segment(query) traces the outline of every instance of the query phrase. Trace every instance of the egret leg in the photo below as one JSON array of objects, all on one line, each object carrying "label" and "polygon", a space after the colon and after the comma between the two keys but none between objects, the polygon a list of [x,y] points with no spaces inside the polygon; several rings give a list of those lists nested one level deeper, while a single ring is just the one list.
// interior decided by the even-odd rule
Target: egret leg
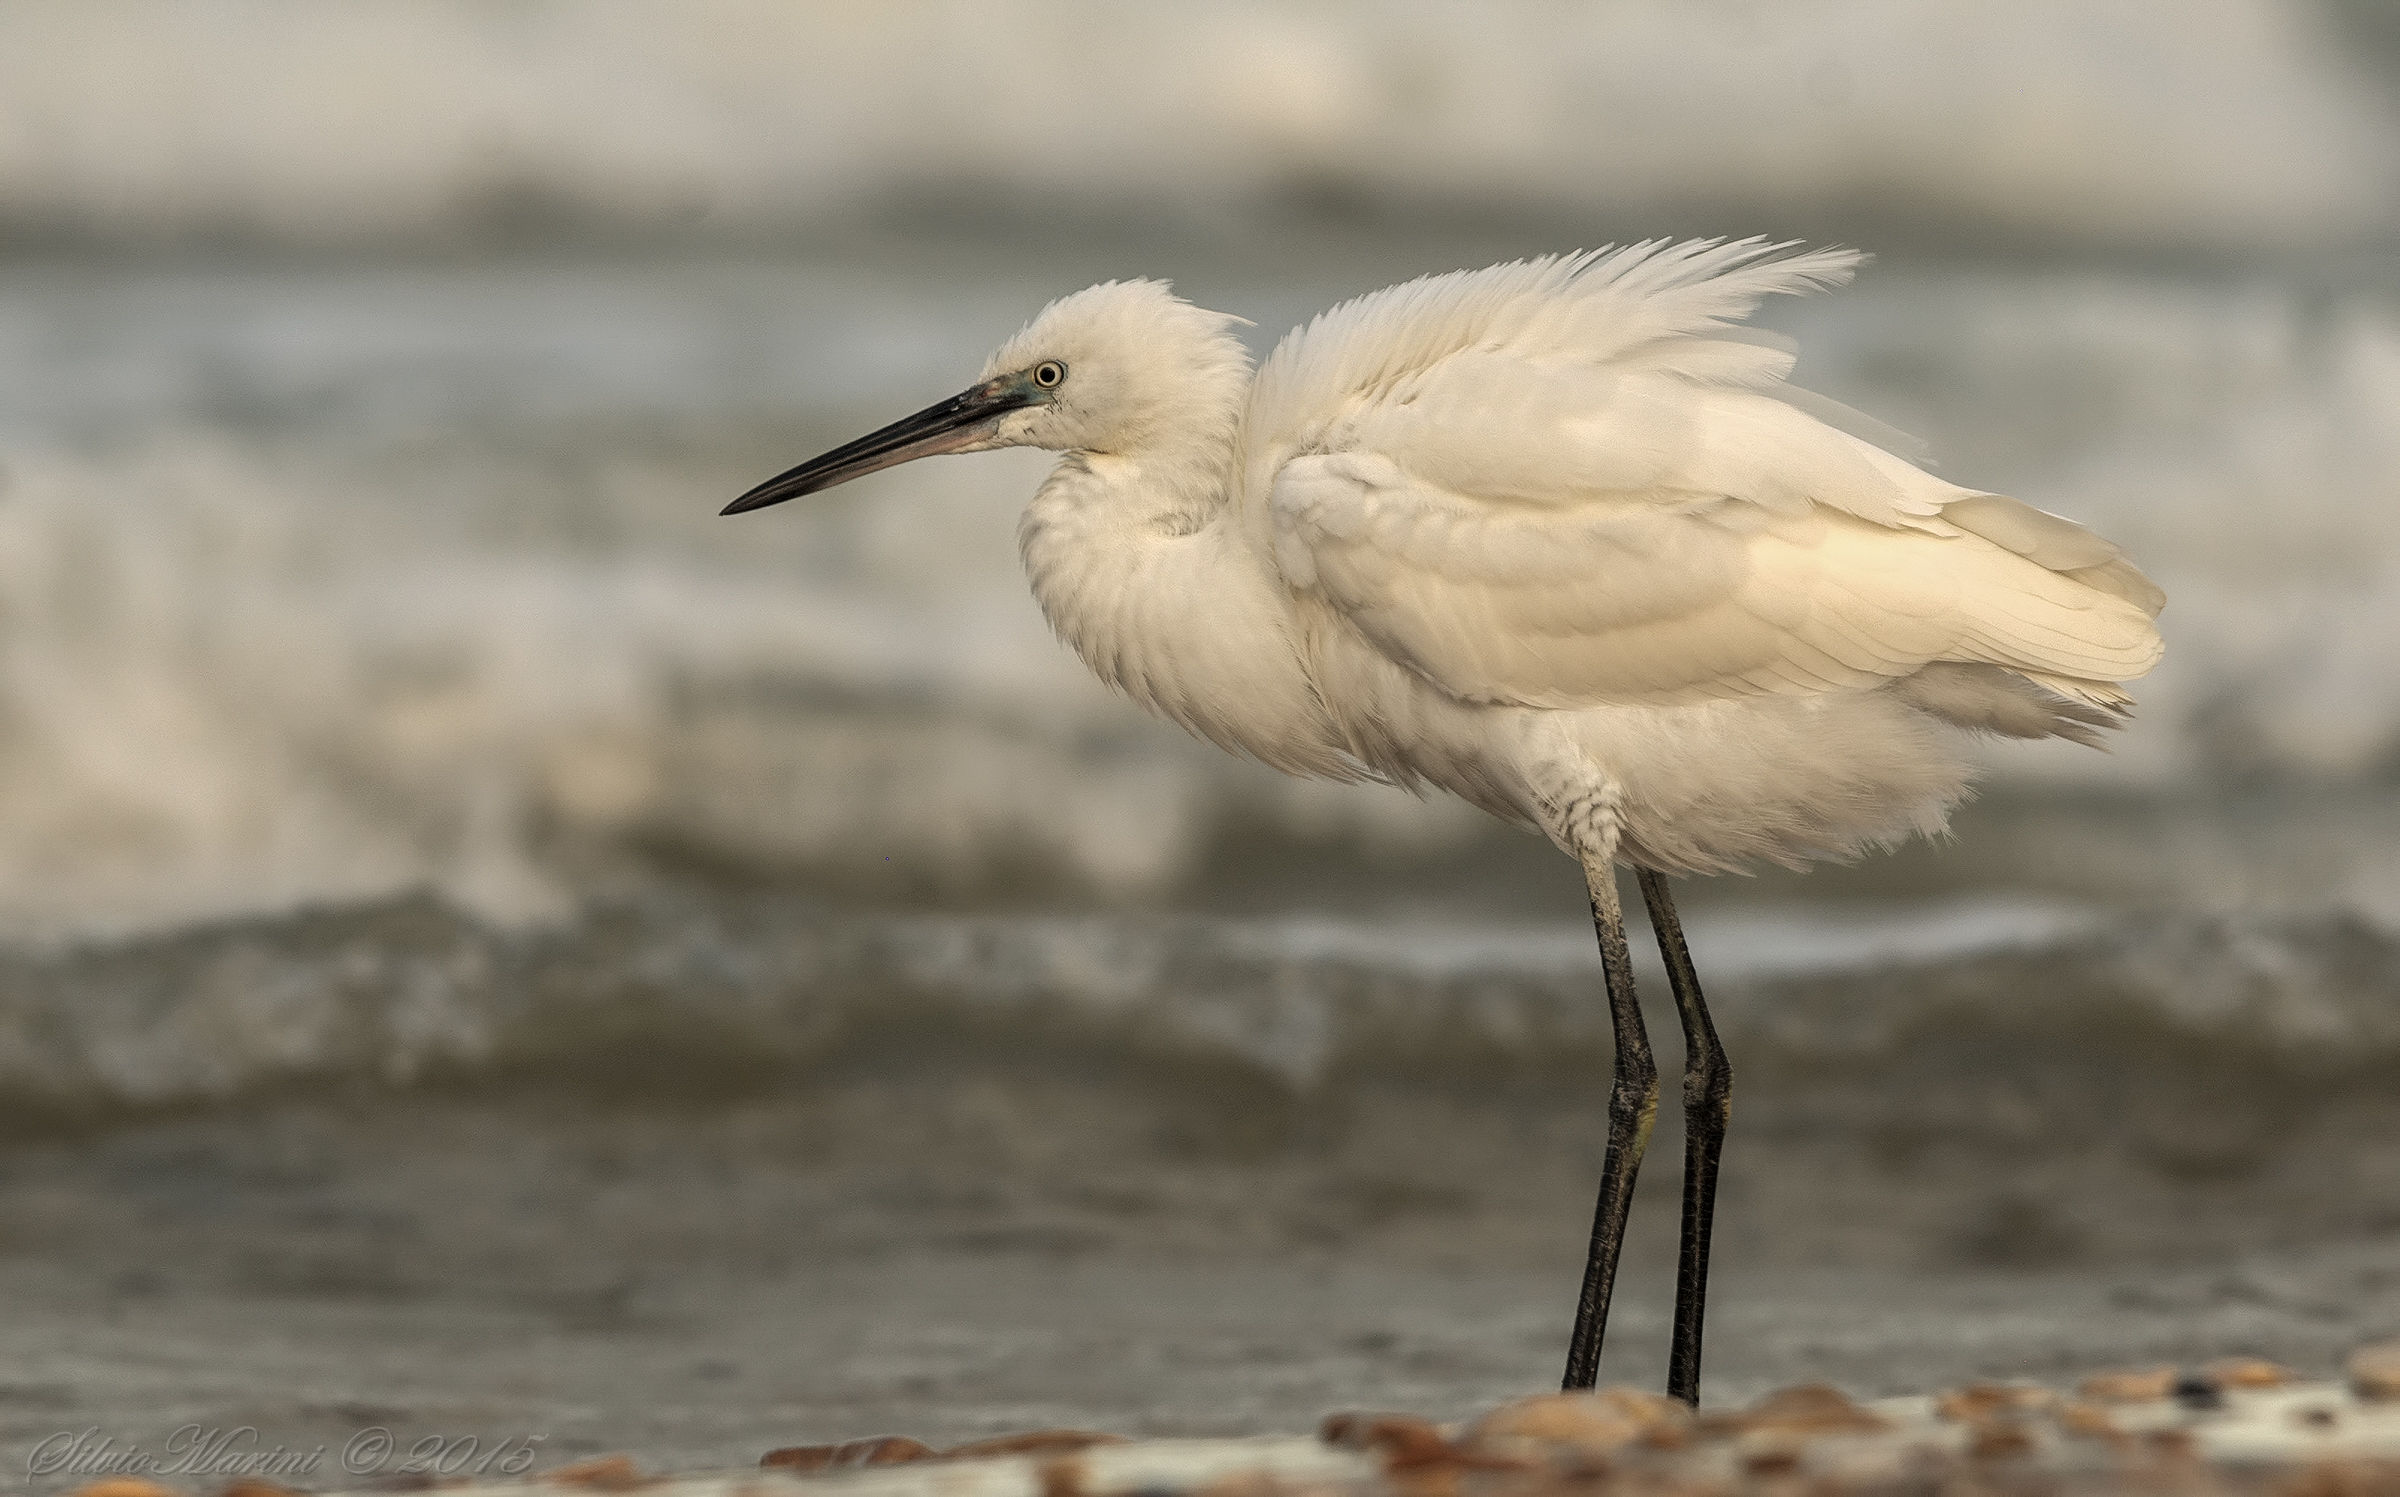
[{"label": "egret leg", "polygon": [[1609,1135],[1590,1246],[1562,1387],[1568,1390],[1589,1389],[1596,1383],[1599,1358],[1634,1182],[1655,1121],[1658,1096],[1657,1075],[1636,995],[1613,863],[1603,860],[1587,866],[1587,880],[1613,1027],[1615,1054],[1608,1111]]},{"label": "egret leg", "polygon": [[1668,1383],[1669,1395],[1697,1406],[1706,1284],[1719,1161],[1730,1114],[1731,1069],[1717,1037],[1689,955],[1665,875],[1641,867],[1636,874],[1666,969],[1683,1028],[1686,1058],[1683,1082],[1686,1147],[1677,1289]]}]

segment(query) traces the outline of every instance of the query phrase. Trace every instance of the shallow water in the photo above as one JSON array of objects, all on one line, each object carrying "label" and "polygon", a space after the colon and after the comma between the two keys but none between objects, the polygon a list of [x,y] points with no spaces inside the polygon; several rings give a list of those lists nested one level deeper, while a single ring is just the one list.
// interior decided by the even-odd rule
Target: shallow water
[{"label": "shallow water", "polygon": [[[11,1307],[0,1444],[13,1451],[85,1427],[156,1452],[184,1425],[253,1431],[269,1447],[540,1436],[544,1461],[625,1448],[653,1466],[743,1465],[771,1446],[897,1430],[940,1441],[1047,1424],[1153,1433],[1303,1430],[1329,1409],[1369,1405],[1457,1417],[1555,1378],[1600,1149],[1606,1027],[1572,926],[1383,926],[1333,919],[893,914],[706,892],[610,906],[538,935],[492,928],[421,901],[175,934],[10,964],[0,1072],[16,1105],[0,1148],[0,1294]],[[2094,1367],[2250,1351],[2316,1370],[2400,1313],[2400,942],[2360,922],[2111,921],[2030,905],[1805,920],[1806,944],[1774,933],[1802,911],[1695,918],[1738,1088],[1718,1229],[1708,1396],[1729,1403],[1802,1379],[1877,1393],[1996,1375],[2069,1379]],[[1664,1361],[1679,1145],[1670,1106],[1639,1191],[1604,1375],[1649,1384]],[[1651,1015],[1672,1068],[1672,1015]]]}]

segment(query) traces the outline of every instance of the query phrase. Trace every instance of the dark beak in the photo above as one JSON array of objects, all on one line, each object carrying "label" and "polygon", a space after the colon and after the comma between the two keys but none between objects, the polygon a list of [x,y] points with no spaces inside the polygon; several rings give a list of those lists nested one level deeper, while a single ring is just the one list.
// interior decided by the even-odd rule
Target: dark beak
[{"label": "dark beak", "polygon": [[747,512],[834,487],[861,476],[921,457],[954,451],[981,438],[986,423],[1033,402],[1034,396],[1018,381],[995,381],[969,390],[793,468],[745,493],[720,512],[726,516]]}]

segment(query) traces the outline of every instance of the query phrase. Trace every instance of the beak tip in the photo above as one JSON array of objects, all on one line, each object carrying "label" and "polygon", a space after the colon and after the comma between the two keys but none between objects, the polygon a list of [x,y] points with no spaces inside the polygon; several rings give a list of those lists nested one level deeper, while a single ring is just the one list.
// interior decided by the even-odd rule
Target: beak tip
[{"label": "beak tip", "polygon": [[719,513],[720,517],[738,515],[768,506],[790,496],[773,492],[775,485],[769,484],[746,493],[727,504]]}]

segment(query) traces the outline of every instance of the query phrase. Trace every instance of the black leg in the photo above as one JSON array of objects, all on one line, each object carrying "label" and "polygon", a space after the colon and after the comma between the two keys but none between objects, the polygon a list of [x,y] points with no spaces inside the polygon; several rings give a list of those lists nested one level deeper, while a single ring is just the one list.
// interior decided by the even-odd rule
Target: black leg
[{"label": "black leg", "polygon": [[1637,878],[1670,980],[1685,1036],[1684,1098],[1686,1150],[1677,1290],[1668,1390],[1672,1397],[1697,1405],[1710,1240],[1720,1155],[1730,1113],[1731,1071],[1715,1031],[1693,968],[1665,876],[1648,869],[1637,869]]},{"label": "black leg", "polygon": [[1655,1119],[1658,1096],[1657,1076],[1636,996],[1613,866],[1605,863],[1586,872],[1614,1033],[1615,1058],[1608,1111],[1609,1136],[1588,1258],[1562,1386],[1567,1390],[1588,1389],[1596,1384],[1599,1357],[1633,1186]]}]

